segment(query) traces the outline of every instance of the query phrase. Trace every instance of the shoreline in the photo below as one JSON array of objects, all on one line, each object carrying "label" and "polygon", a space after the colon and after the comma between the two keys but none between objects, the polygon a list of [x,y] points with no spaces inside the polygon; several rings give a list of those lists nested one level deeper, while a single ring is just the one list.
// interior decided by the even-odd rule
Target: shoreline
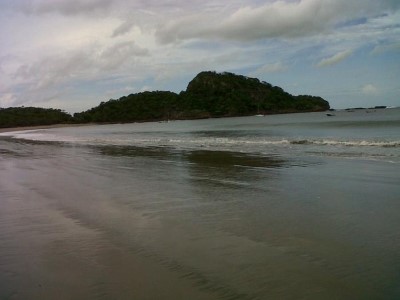
[{"label": "shoreline", "polygon": [[4,128],[0,128],[0,133],[14,132],[19,131],[27,131],[32,130],[49,129],[55,128],[72,127],[77,127],[95,125],[92,123],[89,123],[85,124],[62,124],[42,125],[32,126],[14,127]]}]

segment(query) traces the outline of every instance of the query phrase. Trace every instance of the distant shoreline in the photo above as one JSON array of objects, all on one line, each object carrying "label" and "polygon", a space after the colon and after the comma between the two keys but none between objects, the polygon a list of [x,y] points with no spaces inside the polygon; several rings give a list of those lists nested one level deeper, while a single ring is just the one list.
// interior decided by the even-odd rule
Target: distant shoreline
[{"label": "distant shoreline", "polygon": [[77,127],[94,125],[95,124],[91,124],[87,123],[88,124],[60,124],[46,125],[30,126],[16,127],[4,128],[0,128],[0,133],[5,133],[9,132],[22,131],[34,130],[45,129],[59,128],[68,127]]},{"label": "distant shoreline", "polygon": [[[0,127],[0,133],[35,130],[56,128],[71,127],[93,126],[100,125],[125,124],[139,123],[156,122],[164,122],[167,120],[159,119],[155,119],[151,120],[146,120],[126,122],[101,122],[79,123],[64,123],[48,125],[25,126],[13,127]],[[378,106],[370,108],[350,108],[330,109],[325,111],[355,111],[359,110],[380,109],[395,109],[400,107],[389,107]],[[250,115],[246,115],[223,117],[214,117],[192,118],[172,119],[167,121],[199,120],[200,119],[226,118],[233,117],[242,117],[255,116],[252,114]],[[318,111],[304,112],[285,112],[266,114],[264,116],[284,114],[309,113],[314,112],[325,112],[323,111]]]}]

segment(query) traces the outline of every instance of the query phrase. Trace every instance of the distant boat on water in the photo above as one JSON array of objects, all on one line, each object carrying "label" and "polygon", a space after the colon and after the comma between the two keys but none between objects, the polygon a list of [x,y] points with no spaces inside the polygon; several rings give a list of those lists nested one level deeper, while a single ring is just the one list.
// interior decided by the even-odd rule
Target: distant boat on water
[{"label": "distant boat on water", "polygon": [[335,114],[327,113],[326,116],[330,117],[335,116]]}]

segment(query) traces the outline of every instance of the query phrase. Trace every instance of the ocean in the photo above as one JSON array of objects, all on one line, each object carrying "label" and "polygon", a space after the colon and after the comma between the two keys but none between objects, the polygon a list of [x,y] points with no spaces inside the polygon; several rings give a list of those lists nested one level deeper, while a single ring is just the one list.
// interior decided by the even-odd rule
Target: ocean
[{"label": "ocean", "polygon": [[400,299],[400,108],[332,112],[330,117],[324,112],[214,119],[68,127],[0,133],[0,299],[339,299]]}]

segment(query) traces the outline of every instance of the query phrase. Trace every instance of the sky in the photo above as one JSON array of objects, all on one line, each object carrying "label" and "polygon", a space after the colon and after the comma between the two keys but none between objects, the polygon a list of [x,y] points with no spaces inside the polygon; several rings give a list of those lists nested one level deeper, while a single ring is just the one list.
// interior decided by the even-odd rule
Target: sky
[{"label": "sky", "polygon": [[332,108],[369,107],[377,105],[400,106],[400,0],[394,0],[218,0],[130,0],[0,0],[0,107],[29,106],[58,108],[70,113],[80,112],[96,106],[101,102],[144,91],[168,90],[179,93],[201,71],[231,72],[259,79],[280,87],[294,95],[306,94],[320,96],[329,101]]}]

